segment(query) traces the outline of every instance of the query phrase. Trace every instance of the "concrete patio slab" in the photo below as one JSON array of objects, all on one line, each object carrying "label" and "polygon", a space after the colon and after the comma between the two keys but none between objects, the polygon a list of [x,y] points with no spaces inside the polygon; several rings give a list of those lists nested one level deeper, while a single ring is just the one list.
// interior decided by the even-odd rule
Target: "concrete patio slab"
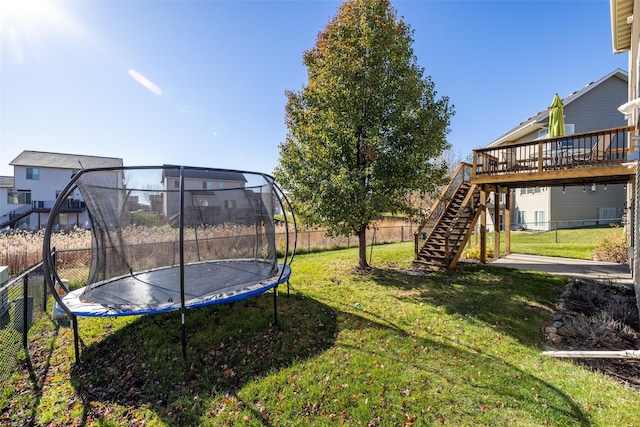
[{"label": "concrete patio slab", "polygon": [[541,271],[551,274],[563,275],[573,277],[606,281],[612,281],[616,283],[628,285],[633,285],[633,280],[631,275],[629,266],[621,264],[605,262],[553,257],[518,254],[511,254],[507,256],[491,262],[488,265],[492,266],[524,270]]}]

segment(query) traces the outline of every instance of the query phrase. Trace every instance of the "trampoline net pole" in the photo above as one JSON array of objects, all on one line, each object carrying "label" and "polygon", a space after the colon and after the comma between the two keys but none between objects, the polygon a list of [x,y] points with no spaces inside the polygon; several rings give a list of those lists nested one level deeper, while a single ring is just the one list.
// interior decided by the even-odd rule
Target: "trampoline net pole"
[{"label": "trampoline net pole", "polygon": [[180,166],[180,188],[179,209],[180,213],[179,222],[179,236],[180,280],[181,317],[181,332],[182,350],[183,358],[186,358],[186,338],[185,315],[186,310],[185,299],[184,268],[184,167]]}]

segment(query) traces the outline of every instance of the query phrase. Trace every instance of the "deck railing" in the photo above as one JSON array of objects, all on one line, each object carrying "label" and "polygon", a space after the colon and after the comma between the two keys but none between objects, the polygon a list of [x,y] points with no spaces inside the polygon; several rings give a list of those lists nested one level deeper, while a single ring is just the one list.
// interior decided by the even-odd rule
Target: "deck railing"
[{"label": "deck railing", "polygon": [[488,175],[502,175],[522,173],[540,172],[592,167],[619,165],[627,161],[630,150],[630,132],[635,128],[628,126],[598,131],[512,144],[497,147],[477,149],[473,151],[473,170],[474,176]]}]

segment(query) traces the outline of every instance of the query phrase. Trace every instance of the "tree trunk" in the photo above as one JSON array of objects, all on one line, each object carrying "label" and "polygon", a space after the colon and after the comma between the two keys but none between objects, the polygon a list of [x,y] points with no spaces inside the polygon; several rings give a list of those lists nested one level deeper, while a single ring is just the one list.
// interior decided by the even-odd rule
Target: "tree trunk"
[{"label": "tree trunk", "polygon": [[359,259],[358,268],[369,268],[369,264],[367,263],[366,254],[366,234],[367,224],[361,226],[358,233],[359,245]]}]

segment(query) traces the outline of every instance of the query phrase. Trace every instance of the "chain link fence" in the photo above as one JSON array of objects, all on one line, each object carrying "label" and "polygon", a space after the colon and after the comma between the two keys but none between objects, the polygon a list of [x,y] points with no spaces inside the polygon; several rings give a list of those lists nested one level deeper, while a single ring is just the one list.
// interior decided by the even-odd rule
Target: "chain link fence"
[{"label": "chain link fence", "polygon": [[[357,247],[359,243],[358,236],[329,236],[325,230],[310,229],[306,230],[298,231],[296,253],[308,253],[326,250],[330,250]],[[407,221],[406,225],[373,225],[368,228],[366,237],[368,246],[380,244],[413,241],[414,237],[413,233],[417,230],[418,225]],[[284,254],[285,234],[276,234],[277,248]]]},{"label": "chain link fence", "polygon": [[614,226],[625,226],[626,222],[626,217],[618,217],[616,218],[601,218],[593,219],[573,220],[551,221],[543,221],[521,222],[511,225],[511,231],[517,231],[541,232],[583,228],[609,227]]},{"label": "chain link fence", "polygon": [[11,279],[0,285],[0,383],[4,384],[16,368],[17,364],[17,356],[21,349],[28,350],[28,333],[31,326],[47,312],[47,289],[45,285],[43,267],[41,261]]}]

